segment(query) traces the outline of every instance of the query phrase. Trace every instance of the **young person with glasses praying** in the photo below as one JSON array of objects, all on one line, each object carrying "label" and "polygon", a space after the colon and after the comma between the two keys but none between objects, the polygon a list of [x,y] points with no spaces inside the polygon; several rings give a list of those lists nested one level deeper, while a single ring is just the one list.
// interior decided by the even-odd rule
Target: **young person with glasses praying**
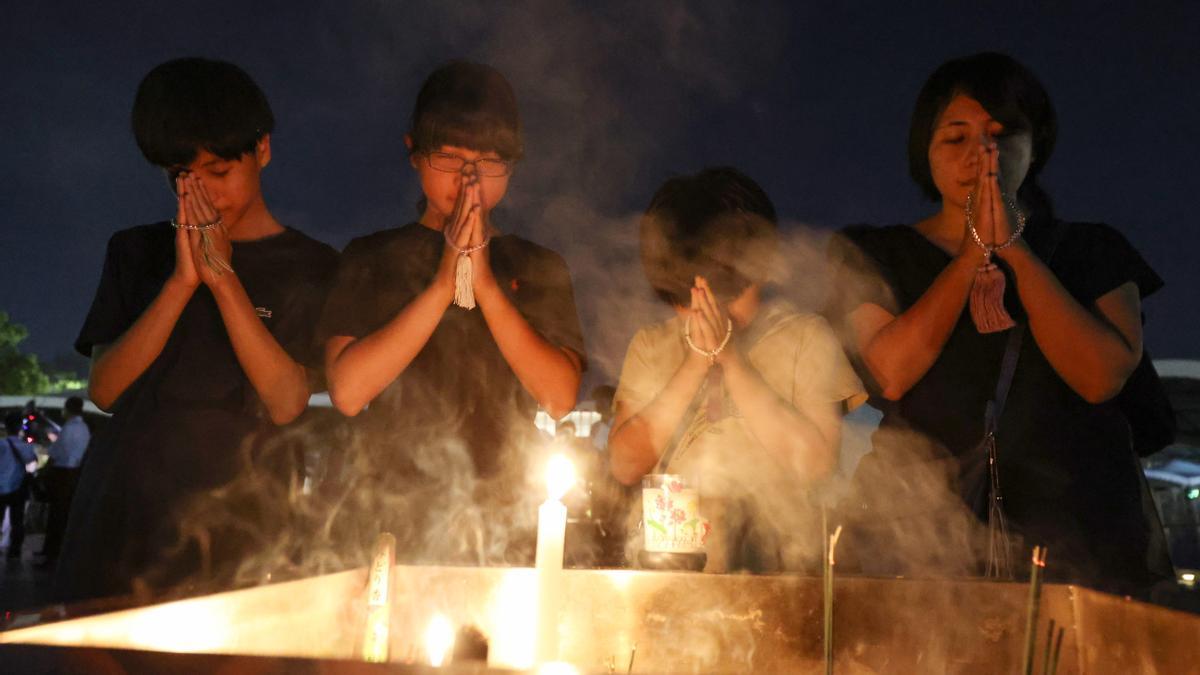
[{"label": "young person with glasses praying", "polygon": [[[512,233],[502,232],[492,213],[504,197],[523,146],[515,93],[505,78],[490,66],[458,61],[440,67],[427,78],[417,96],[405,144],[423,194],[418,221],[358,238],[347,246],[321,325],[331,397],[336,407],[354,420],[358,468],[349,501],[366,500],[370,517],[342,519],[346,527],[363,529],[358,542],[368,542],[374,530],[391,529],[399,537],[429,538],[427,546],[407,547],[409,559],[476,562],[523,559],[533,552],[502,541],[508,520],[522,518],[525,497],[545,498],[538,478],[527,476],[528,456],[538,444],[534,418],[539,406],[557,419],[573,409],[586,360],[569,271],[559,254]],[[496,537],[480,535],[495,525]]]}]

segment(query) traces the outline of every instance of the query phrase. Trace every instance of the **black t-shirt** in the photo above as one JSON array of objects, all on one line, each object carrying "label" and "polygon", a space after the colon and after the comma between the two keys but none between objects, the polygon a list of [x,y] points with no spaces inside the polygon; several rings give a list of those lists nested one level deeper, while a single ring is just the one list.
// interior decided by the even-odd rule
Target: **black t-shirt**
[{"label": "black t-shirt", "polygon": [[[250,433],[273,428],[261,401],[239,364],[212,293],[201,284],[185,306],[160,354],[115,402],[112,421],[93,443],[83,470],[62,555],[59,590],[65,600],[124,592],[133,576],[147,570],[177,535],[175,518],[193,495],[228,482],[237,472],[239,446]],[[326,291],[336,269],[337,251],[289,227],[280,233],[254,241],[233,242],[231,263],[264,325],[294,360],[313,369],[320,369],[321,351],[313,336]],[[175,267],[174,230],[168,222],[121,230],[110,239],[96,295],[74,347],[87,357],[95,346],[111,344],[126,332],[157,296]]]},{"label": "black t-shirt", "polygon": [[[532,439],[537,405],[504,359],[478,308],[470,310],[451,305],[424,347],[404,371],[358,416],[369,447],[380,454],[386,471],[423,471],[416,447],[462,443],[479,476],[497,474],[506,460],[516,458],[511,445]],[[318,330],[322,340],[338,335],[361,338],[383,327],[432,282],[444,249],[443,235],[416,222],[353,240],[344,250],[335,283]],[[571,350],[583,358],[584,346],[568,268],[559,254],[514,235],[493,236],[489,245],[489,260],[498,283],[530,325],[552,344]]]},{"label": "black t-shirt", "polygon": [[[1143,512],[1140,468],[1131,450],[1129,426],[1114,402],[1090,405],[1060,378],[1027,332],[1023,340],[1007,403],[998,425],[997,444],[1005,512],[1029,542],[1050,545],[1061,569],[1086,580],[1136,579],[1144,574],[1149,537]],[[859,358],[855,365],[873,395],[872,403],[884,411],[881,430],[917,431],[949,455],[961,458],[980,444],[986,404],[993,397],[1009,332],[980,334],[964,309],[936,361],[898,402],[886,401]],[[844,316],[863,303],[874,303],[897,316],[914,305],[953,258],[908,225],[875,228],[860,225],[844,229],[831,248],[840,266],[836,315]],[[1049,267],[1064,287],[1084,308],[1127,282],[1135,283],[1142,298],[1161,288],[1163,282],[1121,234],[1104,224],[1056,223],[1051,227],[1031,227],[1026,234],[1031,247],[1043,260],[1058,236]],[[905,436],[880,433],[876,439],[874,460],[901,472],[905,463],[930,459],[925,452],[879,442]],[[1006,274],[1005,306],[1017,320],[1025,315],[1010,271],[1002,260],[995,260]]]}]

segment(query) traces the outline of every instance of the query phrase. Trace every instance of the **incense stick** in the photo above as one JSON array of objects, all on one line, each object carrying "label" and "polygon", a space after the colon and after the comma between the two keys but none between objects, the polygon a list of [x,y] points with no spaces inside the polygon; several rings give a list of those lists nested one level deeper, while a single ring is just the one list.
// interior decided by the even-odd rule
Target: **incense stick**
[{"label": "incense stick", "polygon": [[1054,675],[1057,671],[1060,653],[1064,635],[1064,628],[1059,627],[1055,641],[1050,664],[1050,669],[1043,675]]},{"label": "incense stick", "polygon": [[843,527],[839,525],[832,535],[828,537],[827,555],[823,556],[824,588],[824,643],[825,669],[826,675],[833,675],[833,577],[835,562],[835,549]]},{"label": "incense stick", "polygon": [[1031,559],[1030,590],[1027,608],[1027,617],[1022,672],[1026,675],[1033,675],[1033,659],[1040,602],[1041,580],[1041,570],[1045,567],[1046,549],[1040,546],[1034,546]]},{"label": "incense stick", "polygon": [[1045,648],[1042,663],[1042,671],[1043,675],[1047,675],[1049,672],[1053,640],[1056,623],[1054,619],[1050,619],[1048,623],[1048,627],[1045,644]]}]

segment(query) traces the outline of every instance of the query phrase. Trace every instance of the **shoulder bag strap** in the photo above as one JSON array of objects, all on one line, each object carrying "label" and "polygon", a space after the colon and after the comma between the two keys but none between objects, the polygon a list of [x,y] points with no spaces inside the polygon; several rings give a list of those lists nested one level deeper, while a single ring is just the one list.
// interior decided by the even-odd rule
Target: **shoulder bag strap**
[{"label": "shoulder bag strap", "polygon": [[[1004,408],[1014,375],[1021,345],[1027,324],[1023,319],[1010,332],[997,383],[994,397],[988,403],[985,415],[985,433],[994,433]],[[1049,265],[1065,233],[1066,225],[1055,221],[1047,225],[1053,228],[1049,241],[1044,252],[1044,264]]]},{"label": "shoulder bag strap", "polygon": [[988,403],[985,413],[985,434],[994,434],[999,420],[1005,406],[1007,397],[1012,383],[1026,326],[1023,320],[1011,329],[1003,358],[994,396]]}]

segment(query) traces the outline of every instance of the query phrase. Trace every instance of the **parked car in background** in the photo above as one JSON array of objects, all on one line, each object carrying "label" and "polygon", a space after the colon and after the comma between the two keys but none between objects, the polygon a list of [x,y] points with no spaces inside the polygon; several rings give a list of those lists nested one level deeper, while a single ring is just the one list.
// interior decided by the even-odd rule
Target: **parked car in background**
[{"label": "parked car in background", "polygon": [[1183,584],[1194,585],[1200,572],[1200,360],[1157,360],[1155,365],[1163,381],[1175,411],[1178,427],[1176,443],[1142,461],[1167,536],[1172,559]]}]

